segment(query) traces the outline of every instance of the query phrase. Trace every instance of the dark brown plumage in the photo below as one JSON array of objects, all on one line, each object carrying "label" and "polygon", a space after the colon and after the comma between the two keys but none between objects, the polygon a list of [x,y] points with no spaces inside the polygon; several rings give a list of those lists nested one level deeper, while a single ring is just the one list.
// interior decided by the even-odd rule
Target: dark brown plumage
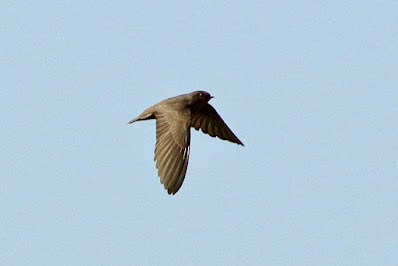
[{"label": "dark brown plumage", "polygon": [[201,129],[205,133],[213,137],[217,136],[221,139],[233,142],[243,146],[243,143],[239,140],[222,119],[216,111],[208,102],[213,97],[208,93],[204,91],[196,91],[191,93],[178,96],[164,100],[150,107],[137,117],[129,122],[129,124],[141,120],[156,119],[156,140],[155,157],[156,165],[161,182],[167,190],[169,194],[175,194],[180,188],[184,180],[188,164],[190,148],[190,127],[194,127],[197,130]]}]

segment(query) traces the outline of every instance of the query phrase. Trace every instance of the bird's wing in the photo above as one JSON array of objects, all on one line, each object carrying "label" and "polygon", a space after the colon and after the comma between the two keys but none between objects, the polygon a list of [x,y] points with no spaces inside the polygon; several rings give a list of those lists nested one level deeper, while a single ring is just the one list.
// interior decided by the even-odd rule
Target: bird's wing
[{"label": "bird's wing", "polygon": [[168,191],[169,194],[175,194],[181,187],[185,177],[189,158],[190,144],[190,109],[178,110],[163,110],[158,113],[156,117],[156,144],[154,161],[156,161],[156,165],[161,182]]},{"label": "bird's wing", "polygon": [[221,139],[230,141],[238,144],[243,145],[243,144],[236,136],[227,125],[216,111],[210,104],[206,104],[200,111],[193,112],[191,116],[191,126],[197,130],[201,129],[203,132],[208,134],[213,137],[217,136]]}]

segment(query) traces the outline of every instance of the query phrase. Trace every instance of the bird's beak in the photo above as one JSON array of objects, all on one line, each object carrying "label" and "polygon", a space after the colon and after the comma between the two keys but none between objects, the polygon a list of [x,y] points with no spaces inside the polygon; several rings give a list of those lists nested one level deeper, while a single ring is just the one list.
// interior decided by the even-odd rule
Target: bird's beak
[{"label": "bird's beak", "polygon": [[210,99],[214,98],[214,96],[210,96]]}]

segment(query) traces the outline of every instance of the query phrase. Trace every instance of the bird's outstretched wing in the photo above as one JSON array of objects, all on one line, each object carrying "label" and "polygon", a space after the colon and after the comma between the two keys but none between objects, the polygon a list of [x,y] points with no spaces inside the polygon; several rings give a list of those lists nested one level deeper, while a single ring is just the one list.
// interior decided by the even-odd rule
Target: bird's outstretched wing
[{"label": "bird's outstretched wing", "polygon": [[160,109],[156,117],[156,144],[154,161],[156,161],[156,165],[161,182],[167,190],[169,194],[175,194],[181,187],[185,177],[189,158],[190,144],[190,109],[178,110],[167,110],[166,107],[164,111]]},{"label": "bird's outstretched wing", "polygon": [[236,136],[227,125],[216,111],[211,105],[207,103],[202,109],[191,114],[191,126],[197,130],[201,129],[203,132],[208,134],[213,137],[217,136],[221,139],[230,141],[239,144],[243,146],[243,144]]}]

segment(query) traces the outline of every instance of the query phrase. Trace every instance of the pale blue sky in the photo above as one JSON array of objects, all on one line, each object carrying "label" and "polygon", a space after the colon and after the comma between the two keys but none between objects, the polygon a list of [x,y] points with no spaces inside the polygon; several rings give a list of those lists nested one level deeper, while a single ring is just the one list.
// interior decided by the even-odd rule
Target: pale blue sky
[{"label": "pale blue sky", "polygon": [[[398,1],[392,1],[216,1],[138,1],[134,2],[100,1],[48,2],[3,1],[0,5],[0,151],[0,264],[13,265],[183,264],[266,265],[398,265]],[[202,88],[216,97],[210,101],[246,147],[215,139],[196,131],[192,132],[191,158],[183,188],[174,196],[169,196],[160,184],[153,159],[155,140],[155,122],[147,121],[126,126],[128,121],[159,100]]]}]

